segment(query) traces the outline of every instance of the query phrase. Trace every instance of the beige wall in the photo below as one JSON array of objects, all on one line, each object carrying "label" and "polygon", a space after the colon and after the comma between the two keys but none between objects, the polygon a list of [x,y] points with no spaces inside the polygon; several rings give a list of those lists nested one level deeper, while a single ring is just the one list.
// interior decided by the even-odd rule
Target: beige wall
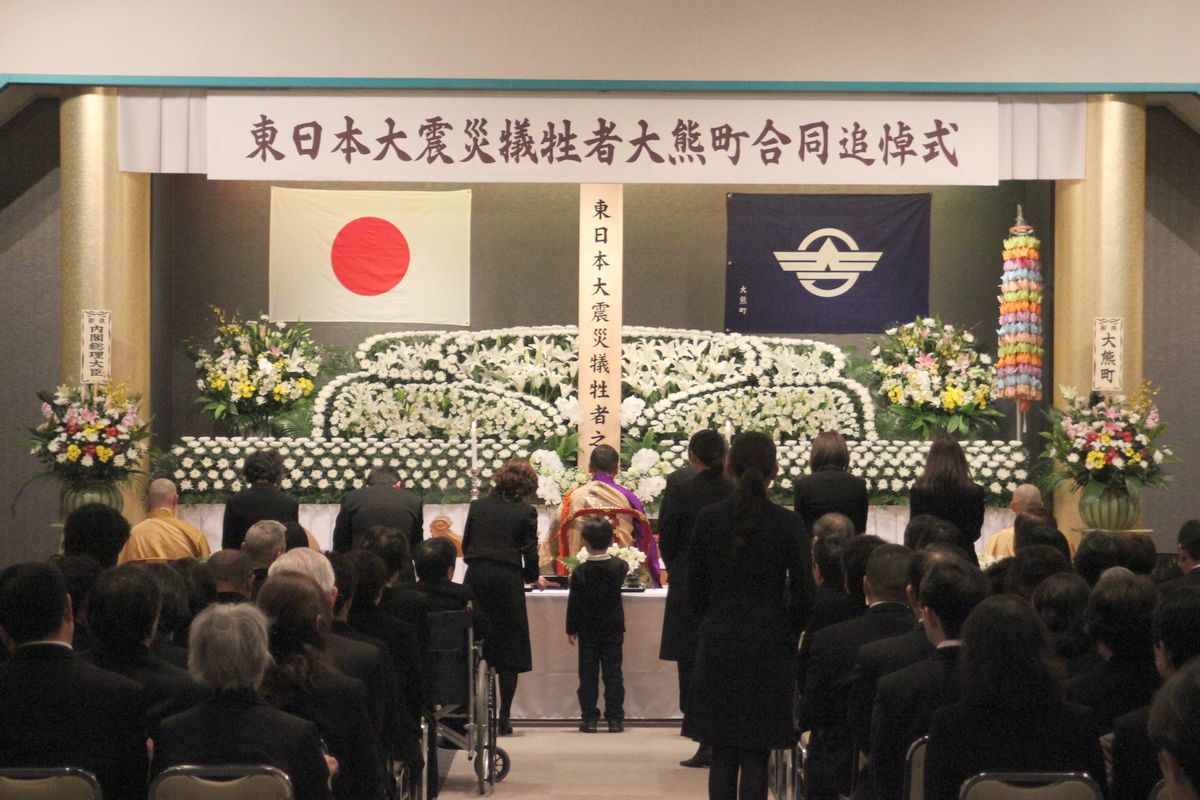
[{"label": "beige wall", "polygon": [[1200,28],[1200,4],[1193,0],[1150,0],[1135,5],[1122,0],[903,0],[849,0],[833,3],[810,0],[754,0],[742,4],[719,0],[570,0],[500,3],[477,0],[358,0],[288,3],[259,0],[48,2],[0,2],[0,74],[236,76],[794,81],[1200,83],[1200,52],[1194,44]]}]

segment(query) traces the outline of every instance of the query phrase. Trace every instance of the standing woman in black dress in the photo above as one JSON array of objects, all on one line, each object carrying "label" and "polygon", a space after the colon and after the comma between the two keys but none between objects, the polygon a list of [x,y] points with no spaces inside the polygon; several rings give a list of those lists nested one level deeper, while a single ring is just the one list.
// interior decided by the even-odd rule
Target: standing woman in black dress
[{"label": "standing woman in black dress", "polygon": [[850,453],[845,439],[839,432],[827,431],[818,435],[812,442],[810,450],[810,474],[799,479],[795,487],[794,509],[803,519],[807,529],[811,531],[817,519],[827,513],[840,513],[852,520],[856,534],[863,534],[866,530],[868,511],[868,498],[865,480],[848,472]]},{"label": "standing woman in black dress", "polygon": [[498,672],[501,701],[499,713],[500,733],[511,734],[510,714],[519,674],[533,669],[524,589],[526,583],[542,582],[538,575],[537,516],[535,509],[524,500],[536,492],[538,479],[535,470],[527,461],[514,459],[507,462],[492,475],[492,493],[471,503],[465,526],[462,551],[468,568],[463,582],[470,588],[481,613],[488,623],[488,634],[483,644],[485,659]]},{"label": "standing woman in black dress", "polygon": [[737,482],[731,498],[703,509],[697,517],[689,553],[688,598],[701,621],[689,712],[699,738],[713,745],[708,797],[712,800],[764,800],[767,796],[767,760],[771,749],[790,747],[797,742],[792,713],[795,684],[797,642],[812,606],[813,584],[803,521],[796,513],[770,502],[767,490],[778,469],[774,441],[762,432],[746,432],[734,438],[727,465]]},{"label": "standing woman in black dress", "polygon": [[965,454],[956,440],[945,434],[936,434],[931,444],[924,471],[910,489],[910,516],[929,514],[951,523],[957,527],[961,537],[959,545],[973,563],[978,563],[974,543],[980,538],[984,515],[985,490],[973,481]]}]

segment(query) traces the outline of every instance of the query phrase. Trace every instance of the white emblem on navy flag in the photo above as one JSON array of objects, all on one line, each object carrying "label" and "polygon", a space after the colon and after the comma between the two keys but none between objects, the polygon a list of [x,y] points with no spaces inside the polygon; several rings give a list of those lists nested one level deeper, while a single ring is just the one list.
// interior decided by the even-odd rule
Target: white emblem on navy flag
[{"label": "white emblem on navy flag", "polygon": [[[802,287],[815,296],[829,298],[840,296],[851,290],[861,274],[872,271],[883,255],[882,251],[860,251],[854,238],[844,231],[834,228],[822,228],[807,235],[795,251],[775,251],[774,255],[783,270],[795,274]],[[838,281],[838,285],[827,289],[818,285],[819,281],[831,282]],[[816,242],[824,239],[823,244],[815,251],[810,249]],[[835,239],[841,242],[846,249],[841,251],[834,243]]]}]

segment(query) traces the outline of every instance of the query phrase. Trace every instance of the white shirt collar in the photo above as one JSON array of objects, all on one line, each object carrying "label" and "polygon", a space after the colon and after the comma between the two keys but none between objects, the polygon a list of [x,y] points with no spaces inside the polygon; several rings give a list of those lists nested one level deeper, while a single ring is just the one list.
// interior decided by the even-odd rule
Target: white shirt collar
[{"label": "white shirt collar", "polygon": [[961,647],[961,639],[947,639],[937,645],[936,649],[941,649],[953,647]]},{"label": "white shirt collar", "polygon": [[56,640],[40,640],[38,641],[34,641],[28,642],[18,645],[18,649],[24,647],[35,645],[54,645],[64,647],[69,650],[73,650],[72,644]]},{"label": "white shirt collar", "polygon": [[614,557],[611,554],[607,553],[597,555],[589,554],[586,560],[591,561],[597,561],[608,560]]}]

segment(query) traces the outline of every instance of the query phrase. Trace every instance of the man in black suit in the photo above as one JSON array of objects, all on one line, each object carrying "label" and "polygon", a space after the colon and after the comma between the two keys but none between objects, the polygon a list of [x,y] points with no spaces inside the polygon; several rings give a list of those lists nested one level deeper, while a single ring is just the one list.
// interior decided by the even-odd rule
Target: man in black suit
[{"label": "man in black suit", "polygon": [[868,560],[862,588],[869,608],[862,616],[823,628],[814,635],[800,710],[800,728],[812,731],[809,750],[810,778],[809,797],[815,800],[831,800],[839,794],[848,794],[850,789],[853,739],[847,720],[847,701],[854,664],[860,648],[865,644],[901,634],[913,629],[913,617],[907,605],[905,591],[912,551],[900,545],[883,544],[875,547]]},{"label": "man in black suit", "polygon": [[[687,554],[697,514],[703,508],[726,499],[732,494],[733,482],[724,472],[726,444],[723,436],[714,430],[704,429],[694,434],[689,443],[687,474],[678,469],[665,490],[659,522],[659,549],[669,572],[668,592],[665,606],[659,658],[677,663],[680,709],[686,717],[691,680],[698,642],[699,620],[692,611],[687,599]],[[696,754],[680,763],[688,767],[705,767],[711,763],[711,747],[701,741]]]},{"label": "man in black suit", "polygon": [[214,602],[235,604],[250,601],[254,579],[254,568],[247,554],[241,550],[220,550],[212,555],[204,565],[215,588]]},{"label": "man in black suit", "polygon": [[934,647],[919,620],[922,616],[920,589],[924,577],[936,563],[949,558],[960,558],[958,547],[943,544],[930,546],[915,553],[910,563],[906,591],[908,604],[914,615],[914,628],[904,634],[864,645],[859,651],[855,665],[848,711],[848,719],[856,741],[856,752],[868,754],[872,712],[878,681],[884,676],[925,659],[933,652]]},{"label": "man in black suit", "polygon": [[926,658],[880,678],[875,695],[869,740],[870,784],[879,800],[897,800],[902,796],[905,758],[910,745],[927,732],[932,715],[936,710],[957,700],[956,660],[959,649],[958,635],[968,615],[989,593],[989,583],[978,568],[954,555],[931,563],[920,583],[920,610],[924,635],[934,649]]},{"label": "man in black suit", "polygon": [[249,560],[252,574],[250,591],[252,598],[256,597],[259,589],[266,581],[270,568],[278,557],[284,553],[286,548],[286,528],[282,523],[272,520],[262,520],[255,523],[247,530],[240,549]]},{"label": "man in black suit", "polygon": [[[1187,664],[1200,655],[1200,585],[1185,583],[1171,589],[1163,587],[1164,600],[1154,610],[1153,629],[1156,668],[1165,682]],[[1160,778],[1157,749],[1151,741],[1148,729],[1150,706],[1145,706],[1117,718],[1115,722],[1112,752],[1113,780],[1112,789],[1114,798],[1145,798]]]},{"label": "man in black suit", "polygon": [[1194,659],[1170,680],[1157,695],[1152,705],[1149,721],[1150,738],[1158,749],[1158,756],[1166,786],[1165,796],[1177,800],[1200,800],[1200,706],[1200,660]]},{"label": "man in black suit", "polygon": [[413,552],[424,536],[423,511],[421,499],[415,494],[399,486],[399,473],[392,467],[385,466],[372,469],[368,475],[366,487],[348,492],[344,497],[335,524],[333,536],[333,550],[344,553],[360,545],[367,531],[374,526],[383,526],[398,531],[409,544],[409,553]]},{"label": "man in black suit", "polygon": [[[469,587],[452,580],[456,564],[457,552],[455,545],[447,539],[439,537],[422,541],[414,551],[414,565],[418,580],[412,589],[425,596],[429,612],[464,610],[473,598]],[[486,634],[486,621],[476,608],[474,613],[477,636],[483,638]]]},{"label": "man in black suit", "polygon": [[283,477],[285,469],[282,457],[276,449],[254,451],[243,461],[243,475],[248,487],[230,497],[226,502],[223,523],[222,549],[239,549],[249,528],[261,520],[272,520],[282,523],[299,521],[299,503],[277,487]]},{"label": "man in black suit", "polygon": [[1177,543],[1178,551],[1177,562],[1183,575],[1163,584],[1163,588],[1185,585],[1193,585],[1200,586],[1200,520],[1194,519],[1185,522],[1179,531],[1177,537]]},{"label": "man in black suit", "polygon": [[12,655],[0,668],[0,767],[81,767],[96,775],[107,798],[130,800],[146,797],[146,704],[140,684],[80,660],[71,647],[75,624],[63,574],[50,564],[28,563],[11,566],[0,573],[0,637]]}]

